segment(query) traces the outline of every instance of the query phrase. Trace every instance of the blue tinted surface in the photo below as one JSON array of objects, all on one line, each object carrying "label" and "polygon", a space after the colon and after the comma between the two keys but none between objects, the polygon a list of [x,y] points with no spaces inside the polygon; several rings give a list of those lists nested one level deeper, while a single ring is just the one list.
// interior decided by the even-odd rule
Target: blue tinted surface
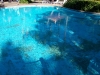
[{"label": "blue tinted surface", "polygon": [[98,14],[83,13],[63,8],[57,7],[33,7],[29,6],[31,7],[22,7],[4,8],[0,8],[0,75],[85,75],[83,74],[92,75],[96,75],[94,74],[100,75],[100,24],[100,15]]}]

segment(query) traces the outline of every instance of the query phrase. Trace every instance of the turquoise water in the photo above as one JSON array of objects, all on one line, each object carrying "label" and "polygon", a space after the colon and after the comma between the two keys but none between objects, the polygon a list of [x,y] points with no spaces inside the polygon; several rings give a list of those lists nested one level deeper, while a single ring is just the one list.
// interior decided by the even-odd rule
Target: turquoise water
[{"label": "turquoise water", "polygon": [[[10,8],[12,7],[6,8],[0,8],[0,75],[83,75],[85,74],[92,75],[91,73],[91,67],[97,70],[92,72],[93,73],[99,72],[98,73],[98,75],[100,75],[100,63],[100,58],[97,57],[100,53],[100,15],[98,14],[84,13],[71,10],[59,7],[52,7],[30,6],[28,7],[16,7]],[[93,61],[92,65],[94,65],[95,66],[91,66],[91,61]]]}]

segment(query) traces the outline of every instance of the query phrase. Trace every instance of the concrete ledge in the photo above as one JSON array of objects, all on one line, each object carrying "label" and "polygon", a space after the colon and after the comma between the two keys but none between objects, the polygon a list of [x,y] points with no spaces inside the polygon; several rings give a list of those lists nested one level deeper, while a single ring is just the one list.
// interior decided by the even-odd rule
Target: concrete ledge
[{"label": "concrete ledge", "polygon": [[1,7],[8,7],[17,6],[30,5],[43,6],[62,6],[62,4],[57,4],[45,3],[36,2],[27,4],[24,4],[16,2],[3,2],[5,3],[1,3],[0,6]]}]

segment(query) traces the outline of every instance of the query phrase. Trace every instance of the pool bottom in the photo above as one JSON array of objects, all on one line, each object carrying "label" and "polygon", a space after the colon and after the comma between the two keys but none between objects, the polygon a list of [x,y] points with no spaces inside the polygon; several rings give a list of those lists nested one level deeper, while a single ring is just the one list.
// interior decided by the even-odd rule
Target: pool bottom
[{"label": "pool bottom", "polygon": [[8,75],[6,74],[11,75],[60,75],[58,74],[63,75],[82,75],[82,71],[81,73],[80,70],[72,63],[74,62],[72,58],[66,53],[62,53],[60,52],[58,47],[54,46],[43,45],[43,44],[36,41],[37,40],[32,40],[32,38],[31,38],[27,37],[29,38],[23,39],[23,44],[17,45],[17,46],[10,40],[8,41],[2,46],[1,51],[2,51],[1,53],[0,70],[0,74],[3,75]]}]

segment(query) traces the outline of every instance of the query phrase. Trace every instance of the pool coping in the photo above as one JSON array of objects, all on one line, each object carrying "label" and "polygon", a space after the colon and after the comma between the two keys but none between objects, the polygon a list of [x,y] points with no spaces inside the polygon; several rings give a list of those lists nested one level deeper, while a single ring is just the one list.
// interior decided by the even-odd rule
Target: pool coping
[{"label": "pool coping", "polygon": [[30,3],[26,4],[25,2],[25,4],[21,3],[18,4],[18,2],[3,2],[5,3],[0,3],[0,4],[5,5],[1,7],[3,8],[4,6],[4,8],[9,7],[15,7],[19,6],[17,7],[22,6],[31,6],[29,5],[34,6],[60,6],[61,8],[62,4],[58,4],[46,3],[38,2]]}]

